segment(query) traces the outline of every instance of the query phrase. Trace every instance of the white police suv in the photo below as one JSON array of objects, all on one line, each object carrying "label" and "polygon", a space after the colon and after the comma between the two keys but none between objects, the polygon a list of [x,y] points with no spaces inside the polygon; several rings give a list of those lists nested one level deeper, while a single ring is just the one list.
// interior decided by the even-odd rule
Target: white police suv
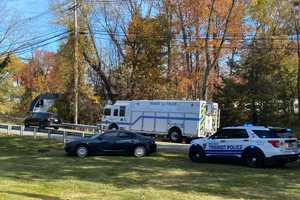
[{"label": "white police suv", "polygon": [[231,158],[229,157],[242,158],[249,167],[262,167],[266,164],[275,164],[283,166],[288,162],[292,162],[298,160],[300,152],[298,146],[298,142],[296,138],[283,138],[269,128],[262,126],[255,126],[247,124],[243,126],[235,126],[222,128],[216,133],[210,137],[193,140],[189,150],[189,157],[194,162],[200,162],[210,157],[222,157]]}]

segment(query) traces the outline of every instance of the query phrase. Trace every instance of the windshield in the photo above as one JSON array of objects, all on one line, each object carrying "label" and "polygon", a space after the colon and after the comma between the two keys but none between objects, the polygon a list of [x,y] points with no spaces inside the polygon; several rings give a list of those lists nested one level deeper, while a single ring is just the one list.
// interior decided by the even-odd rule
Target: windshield
[{"label": "windshield", "polygon": [[278,134],[272,131],[268,130],[251,130],[260,138],[280,138]]},{"label": "windshield", "polygon": [[104,111],[104,115],[106,116],[110,116],[111,114],[111,109],[109,108],[105,108]]},{"label": "windshield", "polygon": [[100,135],[101,134],[97,134],[91,137],[89,138],[93,139],[97,139]]}]

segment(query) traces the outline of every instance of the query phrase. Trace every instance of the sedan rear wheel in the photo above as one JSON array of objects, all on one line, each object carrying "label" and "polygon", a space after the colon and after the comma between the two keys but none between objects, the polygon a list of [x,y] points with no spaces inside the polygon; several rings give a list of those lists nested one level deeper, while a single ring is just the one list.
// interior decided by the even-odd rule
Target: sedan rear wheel
[{"label": "sedan rear wheel", "polygon": [[142,157],[146,155],[146,151],[145,147],[141,146],[137,146],[134,150],[134,156],[137,157]]},{"label": "sedan rear wheel", "polygon": [[87,156],[88,154],[88,149],[86,147],[82,146],[81,146],[77,148],[76,153],[78,157],[83,158]]}]

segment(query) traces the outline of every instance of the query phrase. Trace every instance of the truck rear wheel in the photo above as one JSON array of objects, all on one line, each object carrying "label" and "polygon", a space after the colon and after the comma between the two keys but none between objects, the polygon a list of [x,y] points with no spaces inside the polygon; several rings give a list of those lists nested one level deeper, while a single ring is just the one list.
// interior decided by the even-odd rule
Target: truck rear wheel
[{"label": "truck rear wheel", "polygon": [[174,127],[170,129],[169,132],[168,137],[171,142],[180,143],[181,143],[183,139],[180,129],[176,127]]},{"label": "truck rear wheel", "polygon": [[113,124],[109,125],[108,129],[111,130],[118,130],[119,129],[117,125],[116,124]]}]

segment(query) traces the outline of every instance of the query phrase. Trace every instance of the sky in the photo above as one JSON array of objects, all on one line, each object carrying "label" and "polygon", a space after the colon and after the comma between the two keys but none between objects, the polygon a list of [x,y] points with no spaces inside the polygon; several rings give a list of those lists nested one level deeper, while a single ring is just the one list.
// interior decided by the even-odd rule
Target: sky
[{"label": "sky", "polygon": [[[16,18],[20,20],[20,26],[22,26],[22,30],[25,34],[21,41],[29,40],[35,38],[45,37],[47,38],[64,31],[63,27],[57,26],[59,25],[54,24],[55,17],[53,16],[52,12],[49,8],[50,0],[8,0],[6,6],[8,11],[13,13],[16,17]],[[56,42],[40,48],[44,49],[42,50],[56,51],[60,42]],[[28,56],[28,53],[25,53],[21,56]]]}]

